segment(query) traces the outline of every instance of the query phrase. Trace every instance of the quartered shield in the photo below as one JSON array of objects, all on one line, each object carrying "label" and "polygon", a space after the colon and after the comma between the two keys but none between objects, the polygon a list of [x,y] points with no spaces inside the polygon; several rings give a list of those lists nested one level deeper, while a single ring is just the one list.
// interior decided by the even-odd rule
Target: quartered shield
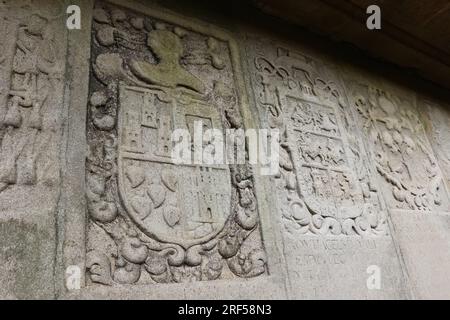
[{"label": "quartered shield", "polygon": [[121,85],[118,128],[118,187],[123,204],[130,217],[146,235],[162,242],[173,243],[186,248],[208,241],[217,235],[223,228],[230,213],[231,193],[230,171],[228,166],[177,164],[172,160],[172,143],[171,136],[174,129],[189,129],[193,121],[201,121],[215,129],[222,129],[219,114],[215,107],[200,99],[183,97],[177,89],[169,89],[160,87],[144,88]]}]

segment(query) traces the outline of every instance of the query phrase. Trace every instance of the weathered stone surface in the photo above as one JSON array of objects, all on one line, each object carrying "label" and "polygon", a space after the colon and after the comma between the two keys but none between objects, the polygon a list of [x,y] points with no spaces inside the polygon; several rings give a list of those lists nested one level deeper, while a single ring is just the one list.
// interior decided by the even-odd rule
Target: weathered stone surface
[{"label": "weathered stone surface", "polygon": [[[262,238],[268,217],[264,196],[257,188],[252,166],[246,165],[185,166],[174,163],[171,157],[171,132],[179,128],[193,129],[195,120],[206,122],[207,127],[224,130],[246,128],[251,121],[242,115],[248,110],[238,47],[232,35],[218,28],[148,7],[118,2],[96,2],[92,15],[91,35],[86,34],[82,42],[90,42],[90,53],[87,48],[80,54],[89,56],[90,66],[84,64],[81,69],[90,74],[86,103],[86,162],[83,177],[66,172],[70,180],[75,179],[84,189],[75,191],[77,197],[86,197],[86,207],[74,210],[79,219],[72,218],[65,230],[64,267],[66,271],[75,266],[87,272],[82,281],[83,289],[70,291],[68,297],[171,298],[176,290],[181,298],[188,298],[193,291],[199,297],[255,297],[262,287],[272,289],[262,294],[269,298],[284,297],[284,282],[278,272],[272,276],[270,270],[277,270],[277,261],[268,262],[268,252],[277,257],[275,241],[266,246]],[[86,232],[86,239],[79,245],[79,231]],[[276,239],[269,234],[266,239]],[[129,292],[124,295],[124,286]]]},{"label": "weathered stone surface", "polygon": [[433,151],[437,158],[443,172],[444,180],[447,184],[447,190],[450,186],[450,109],[449,105],[444,103],[440,104],[431,100],[431,101],[424,98],[419,101],[424,110],[422,112],[428,136],[432,145]]},{"label": "weathered stone surface", "polygon": [[[0,14],[0,37],[4,44],[0,52],[0,285],[1,298],[122,298],[157,299],[214,298],[310,299],[319,298],[399,299],[450,297],[449,199],[450,173],[450,127],[448,107],[439,101],[326,56],[302,43],[282,40],[262,30],[248,28],[242,21],[231,21],[220,26],[149,3],[113,0],[109,1],[80,1],[83,29],[67,31],[63,17],[65,7],[49,1],[48,6],[29,3],[7,4]],[[280,129],[279,174],[261,177],[257,165],[181,165],[171,158],[172,130],[186,128],[192,132],[196,120],[202,120],[208,129]],[[381,288],[373,289],[368,283],[373,267],[381,272]]]},{"label": "weathered stone surface", "polygon": [[0,295],[9,298],[28,298],[32,297],[49,298],[54,296],[53,272],[56,247],[56,215],[60,190],[60,172],[61,168],[60,151],[64,113],[62,105],[63,98],[66,42],[66,29],[58,27],[65,22],[62,15],[65,10],[63,4],[57,5],[51,1],[34,2],[24,1],[9,1],[2,3],[0,14],[0,37],[2,44],[0,55],[0,212],[1,229],[0,239],[2,275]]},{"label": "weathered stone surface", "polygon": [[[419,298],[431,298],[448,297],[449,278],[445,269],[450,257],[448,253],[448,229],[449,199],[444,176],[427,136],[418,108],[423,107],[414,93],[399,87],[395,87],[386,82],[375,87],[359,84],[359,91],[351,91],[355,100],[353,100],[360,117],[360,121],[369,143],[370,156],[377,170],[377,177],[382,188],[398,242],[401,255],[405,262],[405,266],[411,282],[413,296]],[[359,96],[361,89],[367,92]],[[434,250],[441,252],[438,256]]]},{"label": "weathered stone surface", "polygon": [[[241,100],[233,74],[241,72],[238,66],[233,64],[236,58],[228,43],[212,34],[203,34],[163,19],[144,15],[112,5],[98,2],[94,10],[91,63],[93,71],[90,83],[90,98],[87,133],[89,152],[87,157],[86,172],[87,199],[89,215],[87,265],[91,282],[110,285],[119,284],[188,282],[192,281],[257,277],[266,275],[266,256],[258,223],[258,205],[254,194],[252,168],[245,166],[188,166],[174,165],[171,152],[171,134],[174,129],[188,128],[193,131],[194,122],[203,120],[207,127],[217,129],[240,128],[242,122],[238,104]],[[136,26],[132,22],[143,21]]]},{"label": "weathered stone surface", "polygon": [[[280,129],[282,138],[280,153],[280,175],[273,178],[277,191],[277,210],[280,224],[283,229],[286,260],[291,287],[291,296],[297,298],[397,298],[405,296],[404,281],[394,242],[389,229],[388,215],[375,179],[375,170],[368,163],[364,145],[344,90],[330,68],[319,61],[299,52],[294,45],[289,47],[272,42],[248,39],[249,63],[253,65],[252,76],[256,107],[264,127],[275,127]],[[364,281],[367,277],[366,268],[371,265],[378,265],[384,272],[385,281],[383,293],[369,290]]]}]

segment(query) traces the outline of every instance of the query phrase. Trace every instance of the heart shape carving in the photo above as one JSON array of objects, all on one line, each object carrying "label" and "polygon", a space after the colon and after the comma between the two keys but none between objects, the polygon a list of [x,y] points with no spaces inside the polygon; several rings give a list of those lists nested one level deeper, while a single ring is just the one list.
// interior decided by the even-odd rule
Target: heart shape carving
[{"label": "heart shape carving", "polygon": [[132,188],[135,188],[141,185],[145,180],[145,175],[143,169],[140,167],[132,166],[128,166],[127,170],[126,171],[126,176],[130,182]]},{"label": "heart shape carving", "polygon": [[172,206],[168,206],[168,207],[164,209],[163,216],[166,223],[171,227],[173,227],[179,222],[180,218],[180,210],[177,208]]},{"label": "heart shape carving", "polygon": [[164,170],[163,170],[161,174],[161,179],[164,185],[170,190],[174,192],[176,191],[177,183],[177,178],[173,172],[172,171]]},{"label": "heart shape carving", "polygon": [[138,196],[134,196],[131,200],[131,205],[133,208],[139,215],[142,220],[148,217],[152,211],[152,205],[147,197],[136,195]]},{"label": "heart shape carving", "polygon": [[149,189],[148,187],[147,193],[152,201],[155,207],[156,208],[160,207],[164,202],[166,198],[166,190],[161,185],[157,184],[150,184]]}]

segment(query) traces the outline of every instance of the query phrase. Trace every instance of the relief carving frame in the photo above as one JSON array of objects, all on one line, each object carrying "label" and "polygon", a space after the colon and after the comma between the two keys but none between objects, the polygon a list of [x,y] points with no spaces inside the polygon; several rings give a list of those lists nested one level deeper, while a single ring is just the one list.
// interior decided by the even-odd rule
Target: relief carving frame
[{"label": "relief carving frame", "polygon": [[393,211],[438,213],[445,214],[450,211],[450,206],[448,192],[444,176],[426,133],[423,120],[419,110],[421,100],[417,98],[416,93],[390,85],[387,81],[381,82],[356,81],[349,79],[346,83],[351,105],[359,121],[362,132],[366,137],[365,141],[369,157],[373,164],[389,210]]},{"label": "relief carving frame", "polygon": [[[378,186],[378,181],[372,178],[374,170],[368,164],[365,146],[352,112],[340,71],[333,59],[299,43],[277,40],[271,33],[268,37],[251,29],[246,38],[247,59],[252,79],[252,108],[259,117],[263,127],[288,127],[285,144],[280,152],[280,176],[273,178],[272,186],[278,185],[271,196],[275,198],[272,211],[277,212],[278,222],[282,230],[284,257],[289,279],[288,288],[289,296],[297,299],[350,298],[365,299],[404,298],[410,295],[407,278],[392,229],[385,202]],[[355,186],[343,189],[342,195],[350,196],[343,203],[349,210],[336,209],[326,210],[328,202],[320,200],[321,195],[313,195],[322,189],[312,181],[308,182],[303,177],[310,175],[301,168],[314,167],[323,171],[330,162],[329,171],[348,172],[349,183]],[[325,144],[319,148],[309,148],[310,143],[301,143],[299,150],[294,150],[296,141],[291,135],[296,132],[308,132],[312,142],[319,141],[321,136],[337,140],[336,134],[328,134],[332,131],[340,134],[345,150],[341,153],[333,153],[334,144]],[[389,285],[383,292],[369,291],[364,283],[366,268],[372,264],[380,266],[389,280]],[[345,164],[342,157],[334,161],[332,154],[343,154],[350,161],[344,170],[340,170],[338,164]],[[290,112],[283,120],[278,116],[291,110],[296,103],[306,107],[298,112]],[[334,188],[335,196],[340,200],[339,188]],[[295,127],[294,119],[302,122],[300,126]],[[324,130],[317,130],[316,125],[322,126]],[[313,122],[311,115],[319,116]],[[301,80],[293,78],[301,74]],[[326,116],[321,116],[322,110]],[[286,86],[280,90],[279,86]]]},{"label": "relief carving frame", "polygon": [[[91,285],[84,270],[92,266],[92,258],[87,256],[86,239],[87,235],[89,196],[86,200],[85,191],[89,193],[88,186],[84,179],[86,170],[85,158],[88,154],[86,133],[88,120],[85,116],[92,104],[88,86],[90,71],[90,59],[94,54],[90,52],[91,27],[69,34],[69,54],[68,63],[71,67],[70,76],[73,82],[68,85],[66,102],[69,106],[71,115],[68,131],[67,159],[68,163],[63,182],[67,195],[64,206],[65,210],[63,226],[60,231],[62,241],[59,258],[64,266],[63,275],[69,266],[78,266],[82,271],[82,290],[67,291],[63,284],[66,279],[61,279],[60,293],[65,297],[120,297],[124,291],[136,298],[182,298],[203,297],[246,298],[284,296],[284,285],[279,266],[279,252],[276,246],[276,236],[272,231],[273,225],[263,191],[265,185],[255,173],[254,178],[254,192],[258,205],[260,231],[268,259],[265,275],[251,279],[240,278],[224,280],[200,281],[194,283],[172,284],[120,284],[112,286]],[[245,128],[258,128],[249,111],[244,81],[241,71],[240,50],[237,43],[228,32],[193,19],[187,19],[171,13],[165,9],[130,1],[120,1],[114,0],[104,2],[119,6],[155,19],[174,24],[189,31],[212,36],[228,44],[233,72],[233,78],[237,93],[239,111]],[[90,0],[88,4],[79,2],[83,12],[91,12],[94,5]],[[83,26],[91,26],[92,17],[88,14],[83,14]],[[119,91],[134,89],[128,86]],[[220,291],[221,286],[228,290]],[[93,264],[99,264],[98,258]],[[79,152],[86,149],[86,153]]]},{"label": "relief carving frame", "polygon": [[397,247],[408,282],[409,294],[416,299],[439,299],[449,295],[448,287],[450,280],[445,267],[450,262],[448,228],[450,221],[450,200],[445,178],[445,163],[433,147],[426,116],[428,101],[410,89],[377,76],[368,76],[362,77],[358,70],[350,68],[342,72],[349,100],[356,116],[364,120],[359,123],[361,131],[366,135],[366,148],[371,164],[376,170],[377,179],[387,206],[393,237]]},{"label": "relief carving frame", "polygon": [[65,91],[64,77],[66,72],[65,55],[67,48],[67,29],[60,27],[65,24],[65,0],[53,1],[20,1],[2,1],[0,5],[0,40],[2,44],[0,51],[0,236],[0,284],[0,297],[9,299],[40,298],[50,298],[55,295],[52,281],[55,264],[54,254],[56,250],[56,227],[61,195],[61,178],[63,166],[60,160],[64,142],[64,130],[68,110],[63,106]]}]

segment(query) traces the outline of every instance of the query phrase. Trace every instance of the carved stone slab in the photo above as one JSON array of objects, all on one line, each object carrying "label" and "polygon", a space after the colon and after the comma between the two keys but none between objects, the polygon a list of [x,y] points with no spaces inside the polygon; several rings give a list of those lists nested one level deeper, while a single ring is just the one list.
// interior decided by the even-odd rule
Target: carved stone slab
[{"label": "carved stone slab", "polygon": [[373,86],[355,84],[351,89],[351,102],[358,112],[358,117],[367,141],[370,157],[374,161],[385,198],[390,209],[401,210],[449,212],[449,201],[444,179],[430,144],[427,138],[417,110],[415,98],[397,95],[393,92]]},{"label": "carved stone slab", "polygon": [[[377,185],[377,181],[373,179],[374,171],[368,164],[363,141],[344,91],[333,68],[291,46],[249,38],[248,43],[250,53],[248,59],[251,69],[251,74],[256,106],[262,126],[280,128],[282,138],[280,154],[280,174],[273,179],[277,187],[278,206],[276,211],[284,230],[285,255],[292,296],[298,298],[363,298],[404,297],[404,281],[400,263],[396,255],[396,247],[390,233],[386,209]],[[367,274],[365,269],[375,264],[384,270],[387,281],[383,293],[369,290],[366,285]]]},{"label": "carved stone slab", "polygon": [[450,296],[450,278],[446,270],[450,260],[449,248],[450,241],[448,229],[450,219],[449,202],[446,180],[426,134],[421,114],[425,111],[426,105],[416,98],[416,94],[400,87],[381,81],[372,82],[348,79],[346,83],[352,105],[358,114],[359,124],[366,138],[368,153],[373,167],[377,169],[377,177],[387,203],[401,255],[406,263],[404,267],[408,274],[413,297],[430,299]]},{"label": "carved stone slab", "polygon": [[243,121],[239,109],[241,99],[234,74],[239,71],[234,53],[227,42],[211,33],[198,32],[171,21],[147,15],[109,3],[99,1],[94,5],[91,56],[92,69],[90,84],[87,130],[89,152],[86,162],[87,203],[89,212],[86,261],[89,283],[112,286],[119,284],[151,284],[207,280],[263,277],[267,272],[266,256],[259,226],[258,206],[254,191],[252,169],[246,165],[178,165],[173,161],[171,135],[174,129],[192,129],[195,121],[202,121],[203,127],[218,129],[243,128]]},{"label": "carved stone slab", "polygon": [[[294,40],[281,44],[281,29],[270,34],[241,21],[213,20],[222,15],[201,5],[125,0],[70,0],[81,8],[81,30],[68,30],[65,25],[67,1],[2,0],[0,10],[0,298],[215,299],[346,298],[375,299],[388,298],[450,298],[450,157],[450,126],[448,105],[375,75],[313,50],[315,45]],[[175,129],[186,129],[192,136],[199,121],[203,129],[279,129],[281,139],[278,175],[261,177],[258,166],[218,164],[181,164],[172,159],[172,134]],[[381,277],[378,289],[369,281],[375,274]],[[202,146],[213,145],[208,139],[202,139]]]},{"label": "carved stone slab", "polygon": [[62,15],[65,9],[62,5],[49,1],[2,1],[0,11],[0,208],[0,297],[15,298],[39,297],[50,298],[54,296],[52,281],[56,243],[56,215],[59,196],[61,175],[60,154],[63,121],[65,110],[63,103],[66,37],[66,29],[58,27],[64,22]]},{"label": "carved stone slab", "polygon": [[433,151],[436,156],[442,170],[445,182],[447,183],[447,191],[450,187],[450,109],[449,104],[431,100],[426,97],[422,97],[422,99],[418,99],[418,103],[422,108],[421,113],[424,120],[424,127],[425,127],[433,149]]}]

